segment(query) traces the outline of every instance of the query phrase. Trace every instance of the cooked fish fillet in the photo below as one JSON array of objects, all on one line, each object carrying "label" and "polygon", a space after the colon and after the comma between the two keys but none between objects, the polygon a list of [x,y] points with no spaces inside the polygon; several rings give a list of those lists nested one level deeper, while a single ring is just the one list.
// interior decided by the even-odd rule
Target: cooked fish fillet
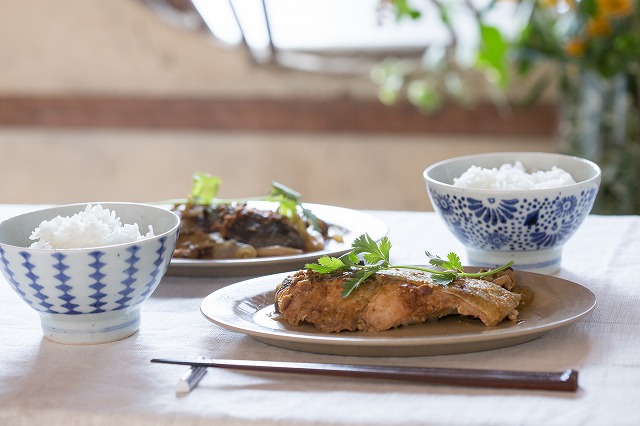
[{"label": "cooked fish fillet", "polygon": [[497,284],[487,280],[462,278],[446,286],[432,283],[428,274],[405,270],[390,270],[380,271],[365,281],[346,298],[341,297],[344,282],[354,275],[350,272],[328,275],[319,274],[310,270],[300,270],[285,278],[276,292],[276,309],[289,324],[296,325],[305,322],[313,324],[322,332],[361,331],[377,332],[405,325],[420,323],[453,314],[477,317],[487,326],[495,326],[508,316],[512,320],[517,319],[517,309],[521,296],[502,287],[513,288],[512,279],[504,279],[505,275],[496,278]]}]

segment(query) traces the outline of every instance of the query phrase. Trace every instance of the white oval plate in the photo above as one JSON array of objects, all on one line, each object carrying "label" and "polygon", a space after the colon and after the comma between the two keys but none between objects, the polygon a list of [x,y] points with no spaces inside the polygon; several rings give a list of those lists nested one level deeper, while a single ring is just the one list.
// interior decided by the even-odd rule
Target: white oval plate
[{"label": "white oval plate", "polygon": [[519,284],[530,287],[534,292],[534,301],[520,312],[519,321],[515,323],[507,320],[494,327],[486,327],[478,320],[454,316],[436,321],[408,326],[377,333],[345,332],[328,334],[320,332],[312,325],[291,326],[277,320],[273,307],[275,288],[288,273],[277,274],[243,281],[223,288],[210,294],[201,302],[201,311],[208,320],[229,330],[246,334],[264,343],[293,350],[339,355],[368,356],[417,356],[453,354],[495,349],[531,341],[549,331],[575,322],[593,309],[597,300],[592,292],[579,284],[556,277],[528,272],[516,271]]},{"label": "white oval plate", "polygon": [[[344,231],[342,244],[335,241],[328,242],[324,250],[296,255],[245,259],[198,260],[186,259],[172,259],[167,274],[171,275],[192,276],[248,276],[270,274],[303,268],[306,263],[315,262],[324,255],[339,256],[351,250],[352,242],[360,235],[367,233],[376,241],[387,235],[388,227],[384,222],[364,212],[333,206],[317,204],[305,203],[304,207],[309,209],[319,218],[331,225],[341,227]],[[264,208],[275,205],[274,203],[262,202],[250,202],[249,205]]]}]

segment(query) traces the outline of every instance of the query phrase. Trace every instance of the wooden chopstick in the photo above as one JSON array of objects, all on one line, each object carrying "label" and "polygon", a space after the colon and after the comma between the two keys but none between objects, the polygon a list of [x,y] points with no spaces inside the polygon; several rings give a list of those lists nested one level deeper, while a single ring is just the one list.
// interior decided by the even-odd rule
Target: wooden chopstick
[{"label": "wooden chopstick", "polygon": [[562,391],[576,391],[578,387],[578,371],[572,369],[559,372],[546,372],[495,370],[398,366],[359,365],[260,361],[217,359],[198,361],[190,361],[166,359],[151,359],[152,363],[159,363],[244,370],[254,371],[291,373],[376,379],[383,379],[420,382],[429,384],[463,386]]}]

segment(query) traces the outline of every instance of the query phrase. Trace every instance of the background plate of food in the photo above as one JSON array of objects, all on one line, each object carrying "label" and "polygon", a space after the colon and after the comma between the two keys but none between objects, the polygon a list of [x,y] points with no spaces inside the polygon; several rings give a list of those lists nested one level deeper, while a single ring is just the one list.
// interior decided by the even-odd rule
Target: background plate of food
[{"label": "background plate of food", "polygon": [[[232,204],[226,205],[230,212],[225,224],[229,232],[224,234],[237,238],[224,238],[212,241],[208,240],[195,249],[207,251],[212,248],[228,258],[209,258],[189,257],[189,239],[193,237],[188,233],[191,226],[183,218],[178,245],[168,271],[168,275],[197,276],[247,276],[269,274],[298,269],[324,255],[338,256],[349,251],[353,240],[363,233],[367,231],[376,241],[388,234],[388,226],[384,222],[366,213],[345,208],[320,204],[306,203],[303,206],[314,214],[322,224],[322,231],[312,233],[313,242],[310,247],[305,243],[311,230],[306,229],[301,233],[286,225],[275,212],[277,208],[276,202],[250,201],[245,204]],[[245,236],[247,229],[254,235]],[[275,228],[289,228],[284,230]]]},{"label": "background plate of food", "polygon": [[168,274],[190,276],[250,276],[294,270],[325,255],[338,256],[349,251],[351,245],[358,235],[368,232],[376,241],[387,235],[389,229],[383,221],[363,212],[329,205],[302,203],[300,193],[277,182],[272,182],[270,192],[264,196],[228,199],[218,198],[218,191],[221,181],[218,177],[203,173],[196,173],[193,178],[193,186],[189,197],[184,200],[174,200],[167,206],[181,218],[180,233]]},{"label": "background plate of food", "polygon": [[527,289],[527,304],[518,306],[517,318],[506,318],[494,326],[488,326],[473,316],[449,315],[442,318],[376,332],[360,331],[324,332],[305,321],[293,326],[282,318],[282,314],[277,312],[275,305],[277,287],[293,273],[283,273],[246,280],[211,293],[201,302],[201,311],[207,320],[232,331],[243,333],[265,343],[288,349],[326,354],[360,356],[416,356],[439,355],[473,352],[501,348],[531,341],[550,331],[577,321],[591,311],[597,301],[590,290],[574,282],[551,276],[517,270],[513,272],[520,288]]}]

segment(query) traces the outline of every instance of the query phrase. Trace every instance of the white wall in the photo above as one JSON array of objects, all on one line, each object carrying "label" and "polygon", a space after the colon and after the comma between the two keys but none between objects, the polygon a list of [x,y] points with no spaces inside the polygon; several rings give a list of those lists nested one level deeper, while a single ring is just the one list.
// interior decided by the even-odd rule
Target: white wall
[{"label": "white wall", "polygon": [[[153,201],[184,196],[190,190],[192,173],[203,170],[223,178],[222,195],[230,197],[264,194],[273,179],[299,190],[306,201],[339,205],[351,208],[429,210],[421,174],[427,165],[448,157],[478,152],[513,150],[554,151],[556,141],[537,138],[530,139],[378,135],[248,133],[26,129],[0,127],[0,203],[66,203],[86,201]],[[110,94],[243,97],[375,97],[375,89],[365,77],[337,78],[256,67],[240,52],[217,46],[206,35],[184,32],[162,22],[137,0],[26,0],[4,3],[0,21],[0,95]]]},{"label": "white wall", "polygon": [[0,203],[66,203],[86,201],[154,201],[185,196],[191,188],[191,175],[197,171],[208,172],[222,177],[221,196],[234,197],[266,194],[273,179],[301,191],[304,201],[339,205],[352,208],[430,210],[421,174],[426,166],[448,157],[478,152],[514,150],[550,150],[549,142],[545,140],[519,140],[516,145],[510,139],[495,139],[376,136],[282,134],[237,134],[182,132],[52,131],[5,130],[0,131],[0,173],[3,183],[0,187]]}]

